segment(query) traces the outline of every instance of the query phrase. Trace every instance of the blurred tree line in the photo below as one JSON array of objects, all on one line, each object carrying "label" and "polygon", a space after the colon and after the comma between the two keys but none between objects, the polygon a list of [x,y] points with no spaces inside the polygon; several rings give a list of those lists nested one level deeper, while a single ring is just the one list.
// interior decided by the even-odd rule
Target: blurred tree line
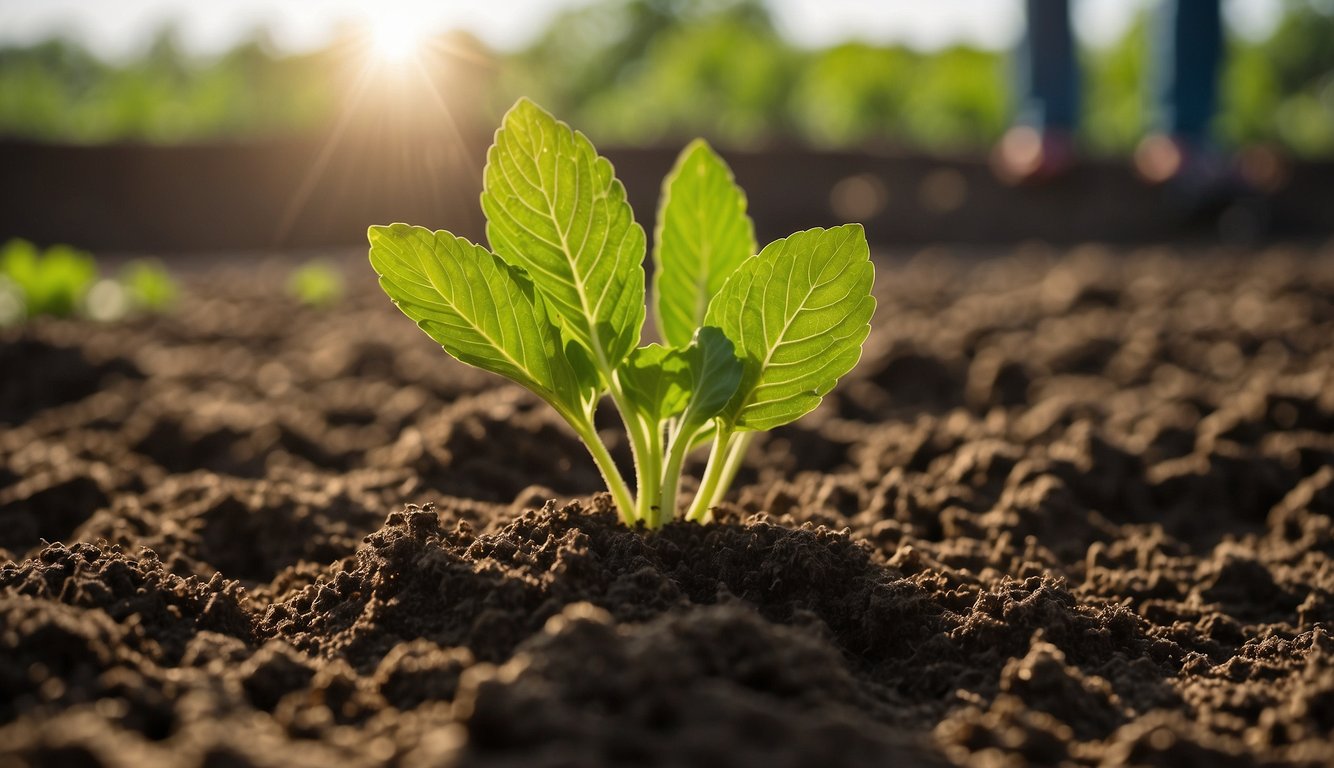
[{"label": "blurred tree line", "polygon": [[[518,94],[529,95],[588,132],[599,143],[650,143],[703,134],[721,144],[754,146],[795,141],[821,147],[884,145],[948,151],[984,148],[999,136],[1008,122],[1007,57],[1002,53],[957,46],[929,52],[851,42],[820,50],[799,49],[779,35],[764,5],[757,0],[607,0],[560,14],[537,40],[521,51],[495,54],[483,103],[457,106],[478,110],[482,124],[489,124]],[[108,64],[70,43],[55,41],[29,48],[0,50],[0,134],[82,142],[121,140],[174,141],[241,138],[315,130],[332,120],[347,89],[344,42],[313,54],[281,56],[257,38],[215,59],[201,60],[183,53],[166,31],[145,55],[126,63]],[[1230,143],[1273,142],[1301,156],[1334,156],[1334,4],[1325,0],[1287,0],[1286,13],[1275,32],[1262,42],[1231,39],[1223,79],[1219,134]],[[1114,46],[1084,50],[1085,140],[1094,151],[1121,152],[1132,148],[1145,126],[1146,25],[1142,19]]]},{"label": "blurred tree line", "polygon": [[88,143],[121,140],[164,142],[277,134],[313,128],[332,114],[337,97],[328,76],[328,53],[299,56],[280,56],[258,35],[215,59],[204,60],[188,55],[176,44],[174,32],[166,28],[142,56],[124,63],[106,63],[75,43],[56,39],[28,48],[0,48],[0,133],[34,138]]}]

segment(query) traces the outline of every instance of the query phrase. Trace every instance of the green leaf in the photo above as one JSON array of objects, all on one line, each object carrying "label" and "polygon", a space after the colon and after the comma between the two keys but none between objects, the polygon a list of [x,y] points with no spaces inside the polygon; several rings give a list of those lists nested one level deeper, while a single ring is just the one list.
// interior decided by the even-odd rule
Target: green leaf
[{"label": "green leaf", "polygon": [[569,419],[586,419],[599,392],[586,367],[568,357],[556,328],[549,323],[542,299],[524,274],[485,249],[449,233],[401,224],[370,227],[370,260],[382,287],[397,306],[450,354],[464,363],[505,376],[539,395]]},{"label": "green leaf", "polygon": [[747,202],[743,191],[737,186],[727,165],[703,140],[696,140],[684,149],[664,182],[654,241],[654,304],[655,320],[664,340],[671,346],[682,347],[688,344],[703,321],[710,301],[733,271],[756,251],[753,224],[746,212]]},{"label": "green leaf", "polygon": [[661,421],[683,412],[683,431],[693,432],[719,413],[726,406],[741,381],[743,366],[734,353],[734,346],[718,328],[704,327],[699,330],[694,340],[686,348],[670,348],[653,343],[634,350],[617,373],[620,383],[638,411],[653,421]]},{"label": "green leaf", "polygon": [[722,411],[726,407],[740,385],[744,374],[743,362],[736,356],[734,344],[716,327],[706,326],[700,328],[686,354],[689,361],[690,387],[690,401],[682,417],[681,433],[688,435],[694,433]]},{"label": "green leaf", "polygon": [[786,424],[811,411],[859,359],[876,303],[871,293],[874,272],[864,231],[858,223],[827,229],[811,229],[771,243],[736,270],[710,304],[705,322],[718,327],[735,343],[746,368],[742,381],[723,416],[738,430],[765,430]]},{"label": "green leaf", "polygon": [[658,344],[650,344],[633,350],[616,373],[629,402],[644,416],[655,423],[684,411],[689,401],[692,387],[690,366],[691,362],[686,350],[668,348]]},{"label": "green leaf", "polygon": [[586,347],[600,370],[610,373],[638,344],[645,313],[644,271],[645,237],[642,228],[635,223],[621,183],[614,177],[611,163],[598,155],[589,140],[527,99],[521,99],[506,115],[488,155],[481,203],[487,218],[487,236],[497,256],[526,271],[569,337]]}]

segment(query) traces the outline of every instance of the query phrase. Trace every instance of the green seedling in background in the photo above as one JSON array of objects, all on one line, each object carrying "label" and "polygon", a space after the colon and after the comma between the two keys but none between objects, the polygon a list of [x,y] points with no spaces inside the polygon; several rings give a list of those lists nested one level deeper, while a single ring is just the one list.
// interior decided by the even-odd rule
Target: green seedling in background
[{"label": "green seedling in background", "polygon": [[[664,183],[654,248],[653,314],[665,344],[639,345],[645,314],[645,232],[634,220],[623,186],[587,138],[524,98],[508,111],[488,153],[482,197],[490,249],[445,232],[401,224],[370,227],[370,260],[386,293],[424,332],[460,361],[510,378],[550,404],[584,442],[607,483],[624,522],[655,528],[677,515],[683,461],[692,448],[711,442],[708,463],[685,518],[703,522],[727,491],[755,434],[793,421],[812,410],[859,359],[874,308],[872,263],[860,224],[799,232],[757,250],[744,196],[723,161],[701,140],[688,145]],[[633,496],[594,427],[594,412],[605,395],[618,407],[632,448],[637,482]]]},{"label": "green seedling in background", "polygon": [[116,279],[103,279],[96,282],[89,291],[85,301],[84,310],[90,318],[100,321],[112,321],[121,319],[133,314],[159,314],[167,312],[173,305],[179,292],[176,282],[157,260],[140,259],[129,262],[122,267]]},{"label": "green seedling in background", "polygon": [[322,261],[314,260],[301,265],[290,275],[287,285],[287,292],[304,305],[316,308],[328,307],[338,302],[344,294],[344,283],[342,273],[332,266]]},{"label": "green seedling in background", "polygon": [[179,286],[162,264],[155,260],[144,259],[130,262],[121,269],[118,281],[125,291],[129,306],[134,310],[154,314],[166,312],[175,304],[179,295]]},{"label": "green seedling in background", "polygon": [[159,313],[169,310],[179,292],[176,283],[161,264],[152,260],[130,261],[121,271],[119,280],[99,279],[97,263],[91,255],[66,245],[53,245],[43,252],[28,241],[16,239],[8,242],[0,252],[0,326],[39,316],[67,316],[82,314],[99,321],[117,320],[132,312]]},{"label": "green seedling in background", "polygon": [[0,255],[0,273],[22,302],[21,316],[34,317],[40,315],[69,316],[80,310],[90,288],[98,276],[96,263],[89,254],[64,245],[54,245],[42,252],[29,241],[15,239],[8,242]]}]

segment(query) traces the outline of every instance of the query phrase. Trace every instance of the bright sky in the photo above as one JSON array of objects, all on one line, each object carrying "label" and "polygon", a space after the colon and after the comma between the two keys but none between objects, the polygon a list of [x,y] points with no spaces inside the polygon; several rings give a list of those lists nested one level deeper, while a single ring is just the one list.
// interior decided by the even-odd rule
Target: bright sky
[{"label": "bright sky", "polygon": [[[279,47],[295,50],[314,48],[327,41],[337,25],[387,13],[406,18],[432,31],[461,27],[502,49],[520,46],[538,33],[552,16],[565,8],[589,4],[588,0],[274,0],[0,0],[0,44],[33,42],[59,34],[83,41],[98,53],[113,58],[137,53],[163,24],[177,23],[183,44],[200,53],[221,52],[257,28],[267,26]],[[798,44],[815,47],[852,39],[883,43],[904,43],[927,50],[960,41],[994,49],[1010,46],[1021,26],[1021,0],[768,0],[783,33]],[[1153,0],[1074,0],[1075,23],[1079,35],[1095,45],[1117,39],[1137,10]],[[1231,28],[1251,37],[1262,38],[1274,27],[1281,10],[1281,0],[1226,0],[1225,7]]]}]

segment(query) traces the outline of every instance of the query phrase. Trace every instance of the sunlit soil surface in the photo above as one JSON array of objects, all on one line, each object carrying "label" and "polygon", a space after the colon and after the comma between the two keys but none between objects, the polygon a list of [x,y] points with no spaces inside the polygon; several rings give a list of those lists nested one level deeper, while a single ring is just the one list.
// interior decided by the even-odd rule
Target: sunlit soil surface
[{"label": "sunlit soil surface", "polygon": [[1334,533],[1334,250],[1327,247],[1240,252],[1029,248],[988,259],[934,250],[879,262],[877,318],[862,363],[814,415],[759,439],[717,526],[674,525],[652,536],[623,529],[595,493],[601,481],[577,439],[532,395],[451,361],[387,302],[360,256],[349,256],[350,295],[331,309],[307,309],[283,294],[283,269],[246,262],[194,271],[174,315],[112,324],[47,320],[0,336],[0,764],[27,765],[769,765],[1324,764],[1334,752]]}]

